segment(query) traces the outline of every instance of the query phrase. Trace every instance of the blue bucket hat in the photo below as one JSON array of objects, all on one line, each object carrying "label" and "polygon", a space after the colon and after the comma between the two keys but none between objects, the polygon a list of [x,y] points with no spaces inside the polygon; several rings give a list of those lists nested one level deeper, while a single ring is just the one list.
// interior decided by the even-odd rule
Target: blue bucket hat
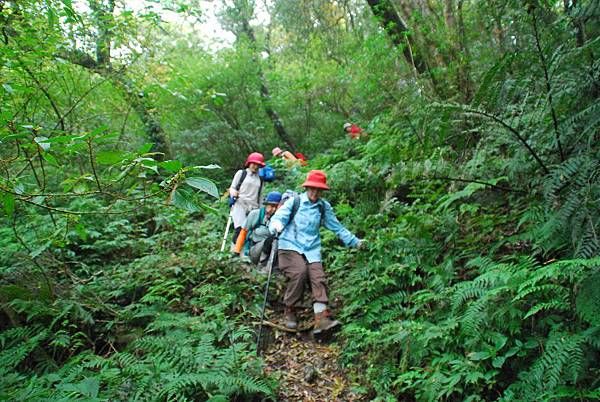
[{"label": "blue bucket hat", "polygon": [[278,205],[280,202],[282,197],[281,193],[276,191],[273,191],[268,193],[265,199],[265,204],[269,204]]}]

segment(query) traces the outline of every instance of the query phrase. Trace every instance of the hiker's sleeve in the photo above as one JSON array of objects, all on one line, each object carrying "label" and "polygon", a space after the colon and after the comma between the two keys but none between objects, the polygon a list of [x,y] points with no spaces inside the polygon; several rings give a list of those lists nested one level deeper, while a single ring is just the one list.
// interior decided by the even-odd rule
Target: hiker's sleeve
[{"label": "hiker's sleeve", "polygon": [[271,218],[269,224],[269,230],[272,232],[276,231],[274,225],[277,221],[284,227],[286,226],[289,220],[293,206],[294,198],[290,197],[275,213]]},{"label": "hiker's sleeve", "polygon": [[234,195],[231,190],[235,190],[235,186],[239,181],[240,177],[241,179],[242,170],[238,170],[235,174],[231,184],[229,188],[229,193],[231,196],[235,196]]},{"label": "hiker's sleeve", "polygon": [[351,247],[355,247],[358,245],[359,239],[341,224],[335,215],[332,206],[327,202],[323,201],[324,209],[324,226],[328,229],[335,233],[345,245]]}]

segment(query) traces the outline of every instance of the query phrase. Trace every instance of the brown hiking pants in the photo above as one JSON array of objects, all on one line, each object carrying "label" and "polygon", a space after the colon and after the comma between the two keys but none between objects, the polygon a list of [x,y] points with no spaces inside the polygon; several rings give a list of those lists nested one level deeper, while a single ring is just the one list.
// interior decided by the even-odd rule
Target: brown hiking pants
[{"label": "brown hiking pants", "polygon": [[286,306],[293,306],[301,300],[305,284],[310,280],[311,292],[315,302],[328,303],[327,292],[327,282],[323,268],[322,262],[309,263],[303,255],[295,251],[285,250],[278,250],[278,260],[279,268],[285,275],[288,281],[284,297],[284,302]]}]

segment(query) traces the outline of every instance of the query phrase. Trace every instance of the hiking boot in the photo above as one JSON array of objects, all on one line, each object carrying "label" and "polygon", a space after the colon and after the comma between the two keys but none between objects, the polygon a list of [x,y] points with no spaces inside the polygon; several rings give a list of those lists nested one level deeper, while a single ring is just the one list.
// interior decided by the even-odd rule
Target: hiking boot
[{"label": "hiking boot", "polygon": [[323,312],[315,314],[315,321],[313,333],[318,334],[323,331],[327,331],[342,324],[338,321],[330,318],[330,314],[328,310],[323,311]]},{"label": "hiking boot", "polygon": [[295,313],[293,307],[286,307],[284,315],[285,315],[285,326],[290,329],[296,329],[298,326],[297,318]]}]

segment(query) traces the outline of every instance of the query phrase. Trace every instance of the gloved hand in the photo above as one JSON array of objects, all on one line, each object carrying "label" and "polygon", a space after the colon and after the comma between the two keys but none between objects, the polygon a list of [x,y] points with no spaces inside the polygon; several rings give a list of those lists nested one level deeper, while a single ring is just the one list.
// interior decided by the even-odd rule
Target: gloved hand
[{"label": "gloved hand", "polygon": [[366,241],[363,239],[359,239],[359,240],[356,246],[359,249],[365,249],[367,244],[366,245]]},{"label": "gloved hand", "polygon": [[271,223],[270,228],[270,230],[273,235],[276,235],[282,232],[284,228],[284,227],[283,223],[277,220],[275,220]]}]

